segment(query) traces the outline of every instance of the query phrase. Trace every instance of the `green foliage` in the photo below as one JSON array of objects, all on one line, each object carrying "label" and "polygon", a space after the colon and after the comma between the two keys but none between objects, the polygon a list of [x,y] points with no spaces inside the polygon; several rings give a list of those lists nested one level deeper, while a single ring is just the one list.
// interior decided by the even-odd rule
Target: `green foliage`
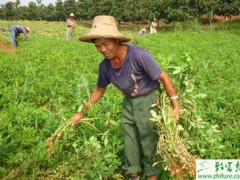
[{"label": "green foliage", "polygon": [[[10,52],[0,51],[0,179],[7,179],[102,179],[125,179],[122,171],[123,155],[123,142],[121,124],[121,104],[122,96],[118,90],[111,85],[100,102],[89,111],[87,117],[91,119],[90,126],[84,123],[71,130],[64,131],[60,137],[51,158],[47,157],[46,139],[52,135],[65,119],[70,119],[84,101],[88,98],[88,94],[95,88],[98,71],[98,66],[102,58],[91,43],[80,43],[77,39],[78,35],[85,32],[89,29],[79,24],[71,41],[65,41],[65,22],[27,21],[1,21],[2,26],[7,27],[13,23],[18,24],[25,24],[32,28],[28,42],[20,35],[19,40],[20,45],[18,49]],[[179,92],[180,99],[184,109],[188,112],[187,116],[182,116],[180,123],[185,130],[181,135],[189,140],[187,145],[192,153],[205,158],[225,158],[234,159],[240,156],[239,138],[240,100],[239,87],[239,34],[235,34],[239,23],[232,26],[217,25],[211,29],[199,27],[190,24],[191,29],[185,31],[185,24],[181,25],[183,29],[173,32],[168,30],[164,30],[155,35],[137,36],[137,32],[130,28],[121,27],[122,32],[133,37],[133,42],[147,49],[170,75]],[[1,39],[5,45],[10,43],[9,32],[0,34]],[[170,179],[169,175],[163,171],[161,178]]]},{"label": "green foliage", "polygon": [[198,99],[205,99],[208,95],[200,92],[198,94],[194,94],[197,70],[193,69],[192,62],[193,60],[187,53],[183,59],[179,59],[181,66],[175,66],[174,63],[168,66],[168,70],[173,74],[175,80],[175,84],[176,84],[179,90],[179,94],[181,94],[180,104],[181,108],[181,118],[180,123],[184,129],[182,132],[182,136],[188,140],[187,144],[190,151],[196,156],[202,158],[215,158],[223,156],[223,151],[224,146],[221,141],[220,135],[216,135],[220,132],[218,125],[204,120],[198,113],[197,104]]},{"label": "green foliage", "polygon": [[221,1],[219,0],[218,3],[217,9],[215,10],[216,14],[227,16],[234,15],[238,15],[240,12],[239,5],[240,7],[240,1],[238,0],[221,0]]},{"label": "green foliage", "polygon": [[[236,158],[240,155],[239,144],[232,140],[239,138],[238,130],[235,127],[239,128],[239,117],[240,113],[239,108],[239,88],[238,84],[240,72],[238,60],[240,55],[237,49],[239,40],[239,35],[231,34],[229,30],[224,33],[223,29],[218,29],[206,31],[200,30],[196,31],[188,30],[186,31],[182,30],[174,33],[170,32],[162,32],[155,36],[150,36],[142,41],[136,41],[139,45],[144,47],[154,54],[158,61],[170,74],[173,79],[175,84],[180,92],[180,99],[185,100],[181,103],[189,105],[184,107],[190,112],[189,118],[185,117],[184,125],[190,128],[190,135],[186,138],[192,140],[195,150],[194,154],[198,154],[202,157],[209,158],[225,158],[229,156],[224,153],[233,154],[232,158]],[[195,117],[195,121],[201,121],[200,126],[192,126],[191,119]],[[231,138],[231,133],[228,135],[225,134],[230,127],[234,136],[233,139]],[[195,146],[197,142],[201,146]],[[221,136],[223,131],[225,137]],[[237,148],[230,148],[231,145]],[[231,41],[232,37],[235,40]],[[191,139],[196,137],[196,139]]]},{"label": "green foliage", "polygon": [[93,19],[94,16],[102,14],[111,15],[115,16],[118,21],[131,21],[131,22],[151,20],[154,18],[164,19],[166,23],[184,21],[193,17],[198,18],[202,15],[215,14],[227,16],[231,17],[233,15],[239,15],[239,0],[196,0],[163,0],[137,0],[139,1],[131,0],[83,0],[79,1],[71,0],[59,0],[54,4],[44,5],[41,0],[36,0],[36,2],[31,2],[26,6],[21,6],[20,2],[19,0],[15,2],[8,2],[0,6],[0,18],[7,20],[16,20],[20,19],[25,20],[65,21],[67,16],[72,12],[77,16],[78,20],[86,20]]},{"label": "green foliage", "polygon": [[[99,57],[94,47],[87,44],[81,45],[78,41],[66,42],[64,36],[59,36],[54,30],[49,32],[49,37],[45,35],[47,25],[43,24],[43,28],[34,28],[32,25],[32,33],[28,42],[21,41],[20,36],[20,46],[18,50],[13,54],[8,55],[1,51],[5,55],[1,55],[0,104],[1,113],[0,116],[0,129],[1,133],[0,138],[0,160],[1,176],[5,178],[12,179],[19,177],[24,179],[45,177],[56,178],[63,178],[71,176],[76,178],[95,179],[110,177],[116,175],[122,161],[118,154],[121,154],[122,148],[121,131],[118,130],[120,116],[115,114],[120,110],[119,104],[113,104],[115,98],[107,98],[103,102],[106,108],[103,112],[100,105],[96,106],[97,112],[89,112],[89,117],[97,117],[96,122],[90,123],[97,128],[93,129],[89,126],[83,124],[73,131],[64,132],[60,138],[55,152],[49,160],[47,157],[47,149],[45,146],[45,140],[51,135],[64,119],[69,119],[76,111],[81,102],[86,100],[90,90],[94,88],[98,69]],[[109,110],[116,113],[111,114],[107,113]],[[61,35],[61,28],[57,30]],[[96,151],[96,145],[100,148]],[[37,22],[36,27],[40,27]],[[58,23],[58,28],[62,25]],[[89,52],[90,48],[93,52]]]}]

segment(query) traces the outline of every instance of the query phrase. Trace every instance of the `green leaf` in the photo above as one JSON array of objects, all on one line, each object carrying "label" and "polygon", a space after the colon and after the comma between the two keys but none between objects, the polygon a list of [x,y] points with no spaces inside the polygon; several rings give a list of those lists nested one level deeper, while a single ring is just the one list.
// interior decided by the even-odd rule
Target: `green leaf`
[{"label": "green leaf", "polygon": [[153,118],[157,119],[158,117],[157,113],[153,110],[150,110],[150,112]]},{"label": "green leaf", "polygon": [[178,69],[174,71],[173,70],[173,74],[179,74],[182,70],[183,69]]}]

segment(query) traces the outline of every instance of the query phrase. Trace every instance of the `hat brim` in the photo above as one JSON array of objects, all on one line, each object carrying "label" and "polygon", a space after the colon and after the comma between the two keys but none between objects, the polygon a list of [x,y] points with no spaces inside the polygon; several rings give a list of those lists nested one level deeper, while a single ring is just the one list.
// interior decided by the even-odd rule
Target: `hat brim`
[{"label": "hat brim", "polygon": [[107,38],[119,39],[122,42],[128,42],[132,39],[130,37],[126,37],[122,35],[115,36],[113,35],[102,35],[87,34],[79,36],[79,40],[85,42],[94,43],[95,38],[96,39]]},{"label": "hat brim", "polygon": [[25,29],[29,32],[30,32],[30,28],[29,27],[25,27]]}]

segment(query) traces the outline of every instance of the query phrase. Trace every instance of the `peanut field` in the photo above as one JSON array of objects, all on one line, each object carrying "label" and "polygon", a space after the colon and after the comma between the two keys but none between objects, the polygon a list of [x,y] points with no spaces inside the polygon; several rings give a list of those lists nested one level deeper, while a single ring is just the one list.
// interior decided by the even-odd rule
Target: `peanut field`
[{"label": "peanut field", "polygon": [[[121,124],[121,104],[123,96],[113,85],[109,86],[105,95],[98,104],[94,105],[87,114],[82,124],[71,128],[70,119],[87,99],[95,87],[98,74],[98,66],[103,57],[97,51],[93,44],[78,41],[78,36],[89,31],[90,23],[79,22],[69,42],[65,40],[66,26],[64,22],[26,21],[0,21],[1,27],[6,28],[14,24],[22,24],[30,27],[29,41],[25,41],[23,35],[18,36],[19,45],[18,49],[10,49],[10,32],[0,32],[0,179],[91,179],[108,180],[116,179],[120,180],[127,179],[122,168],[124,164],[123,147],[123,134]],[[204,159],[240,159],[240,84],[240,35],[239,31],[240,22],[217,23],[212,26],[202,25],[195,21],[185,24],[177,24],[174,30],[170,27],[160,27],[158,34],[152,35],[139,36],[138,32],[140,28],[134,25],[128,26],[120,26],[120,31],[124,34],[133,38],[130,43],[136,44],[148,50],[154,56],[156,60],[170,75],[179,93],[181,108],[181,118],[179,123],[181,127],[180,136],[186,140],[185,144],[188,150],[194,157]],[[164,160],[160,180],[174,179],[164,167]]]}]

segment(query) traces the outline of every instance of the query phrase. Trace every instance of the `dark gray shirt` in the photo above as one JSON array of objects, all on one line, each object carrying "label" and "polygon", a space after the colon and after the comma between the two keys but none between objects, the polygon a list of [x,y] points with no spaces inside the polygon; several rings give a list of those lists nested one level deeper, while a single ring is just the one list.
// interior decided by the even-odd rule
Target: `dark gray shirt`
[{"label": "dark gray shirt", "polygon": [[99,73],[97,85],[99,87],[106,87],[108,84],[113,83],[125,96],[134,97],[140,96],[151,92],[155,90],[159,87],[159,83],[158,78],[160,74],[161,74],[163,70],[157,63],[151,55],[144,49],[138,46],[134,45],[128,45],[126,57],[124,64],[118,69],[112,69],[109,59],[104,59],[100,64],[99,69]]},{"label": "dark gray shirt", "polygon": [[10,31],[15,31],[17,34],[18,35],[21,33],[23,33],[25,37],[26,41],[28,38],[28,33],[27,35],[28,32],[25,26],[17,25],[13,25],[10,27]]}]

